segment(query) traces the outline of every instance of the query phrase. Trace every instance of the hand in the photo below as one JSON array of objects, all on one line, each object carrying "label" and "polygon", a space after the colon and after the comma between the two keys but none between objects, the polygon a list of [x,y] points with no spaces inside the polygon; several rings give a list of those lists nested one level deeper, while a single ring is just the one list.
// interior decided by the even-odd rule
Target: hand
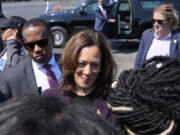
[{"label": "hand", "polygon": [[114,19],[109,19],[109,22],[112,23],[116,22],[116,20]]},{"label": "hand", "polygon": [[16,39],[16,35],[17,34],[13,33],[8,37],[7,36],[7,40],[13,39],[16,40],[17,38]]},{"label": "hand", "polygon": [[114,0],[114,2],[118,2],[118,0]]},{"label": "hand", "polygon": [[10,28],[6,30],[5,30],[2,35],[3,42],[4,41],[6,41],[12,39],[16,40],[17,39],[16,34],[17,36],[17,30],[14,30]]}]

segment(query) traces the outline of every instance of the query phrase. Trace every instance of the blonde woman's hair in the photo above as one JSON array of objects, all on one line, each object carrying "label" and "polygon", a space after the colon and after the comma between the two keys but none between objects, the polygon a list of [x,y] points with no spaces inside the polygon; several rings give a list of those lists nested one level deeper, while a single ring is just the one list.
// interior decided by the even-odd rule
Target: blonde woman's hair
[{"label": "blonde woman's hair", "polygon": [[177,29],[177,28],[179,25],[179,19],[177,11],[174,9],[172,5],[168,4],[162,4],[160,5],[154,9],[154,13],[157,12],[161,13],[162,14],[168,19],[172,19],[171,29],[172,28],[173,29]]}]

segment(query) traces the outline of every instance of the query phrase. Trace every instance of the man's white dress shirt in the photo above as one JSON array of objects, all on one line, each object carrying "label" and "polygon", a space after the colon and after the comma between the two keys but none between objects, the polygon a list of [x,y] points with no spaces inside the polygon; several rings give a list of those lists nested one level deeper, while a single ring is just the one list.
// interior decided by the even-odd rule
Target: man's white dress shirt
[{"label": "man's white dress shirt", "polygon": [[[34,72],[35,77],[38,89],[40,87],[41,87],[42,93],[47,89],[49,89],[50,88],[47,78],[45,69],[41,66],[43,66],[43,64],[40,64],[32,60],[32,65]],[[51,64],[51,66],[52,64],[51,69],[55,75],[57,80],[58,80],[59,85],[60,85],[61,73],[60,69],[58,65],[55,60],[54,54],[53,54],[50,60],[47,64]]]}]

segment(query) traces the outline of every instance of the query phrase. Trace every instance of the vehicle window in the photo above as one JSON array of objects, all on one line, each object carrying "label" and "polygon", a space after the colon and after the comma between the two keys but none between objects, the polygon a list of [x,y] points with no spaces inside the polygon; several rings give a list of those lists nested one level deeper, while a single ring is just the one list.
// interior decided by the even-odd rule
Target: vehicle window
[{"label": "vehicle window", "polygon": [[120,12],[125,11],[130,11],[129,3],[128,2],[124,3],[126,2],[122,3],[121,3],[119,7],[119,10]]},{"label": "vehicle window", "polygon": [[88,14],[94,14],[96,8],[98,4],[97,3],[96,1],[95,3],[91,4],[84,8],[84,11]]},{"label": "vehicle window", "polygon": [[128,1],[126,0],[125,0],[121,2],[119,7],[118,10],[118,15],[119,13],[121,17],[120,18],[121,21],[129,23],[130,21],[130,5]]}]

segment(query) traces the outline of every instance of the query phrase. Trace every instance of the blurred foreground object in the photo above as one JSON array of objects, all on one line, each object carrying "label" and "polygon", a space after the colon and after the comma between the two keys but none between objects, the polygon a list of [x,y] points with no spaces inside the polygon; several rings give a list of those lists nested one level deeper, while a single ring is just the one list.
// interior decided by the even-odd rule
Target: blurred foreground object
[{"label": "blurred foreground object", "polygon": [[124,70],[120,75],[117,81],[117,86],[114,86],[113,90],[109,94],[107,99],[113,112],[117,115],[117,124],[121,130],[125,135],[130,135],[128,134],[135,133],[132,135],[179,135],[180,131],[179,125],[180,119],[180,60],[172,57],[157,56],[148,60],[137,70]]}]

